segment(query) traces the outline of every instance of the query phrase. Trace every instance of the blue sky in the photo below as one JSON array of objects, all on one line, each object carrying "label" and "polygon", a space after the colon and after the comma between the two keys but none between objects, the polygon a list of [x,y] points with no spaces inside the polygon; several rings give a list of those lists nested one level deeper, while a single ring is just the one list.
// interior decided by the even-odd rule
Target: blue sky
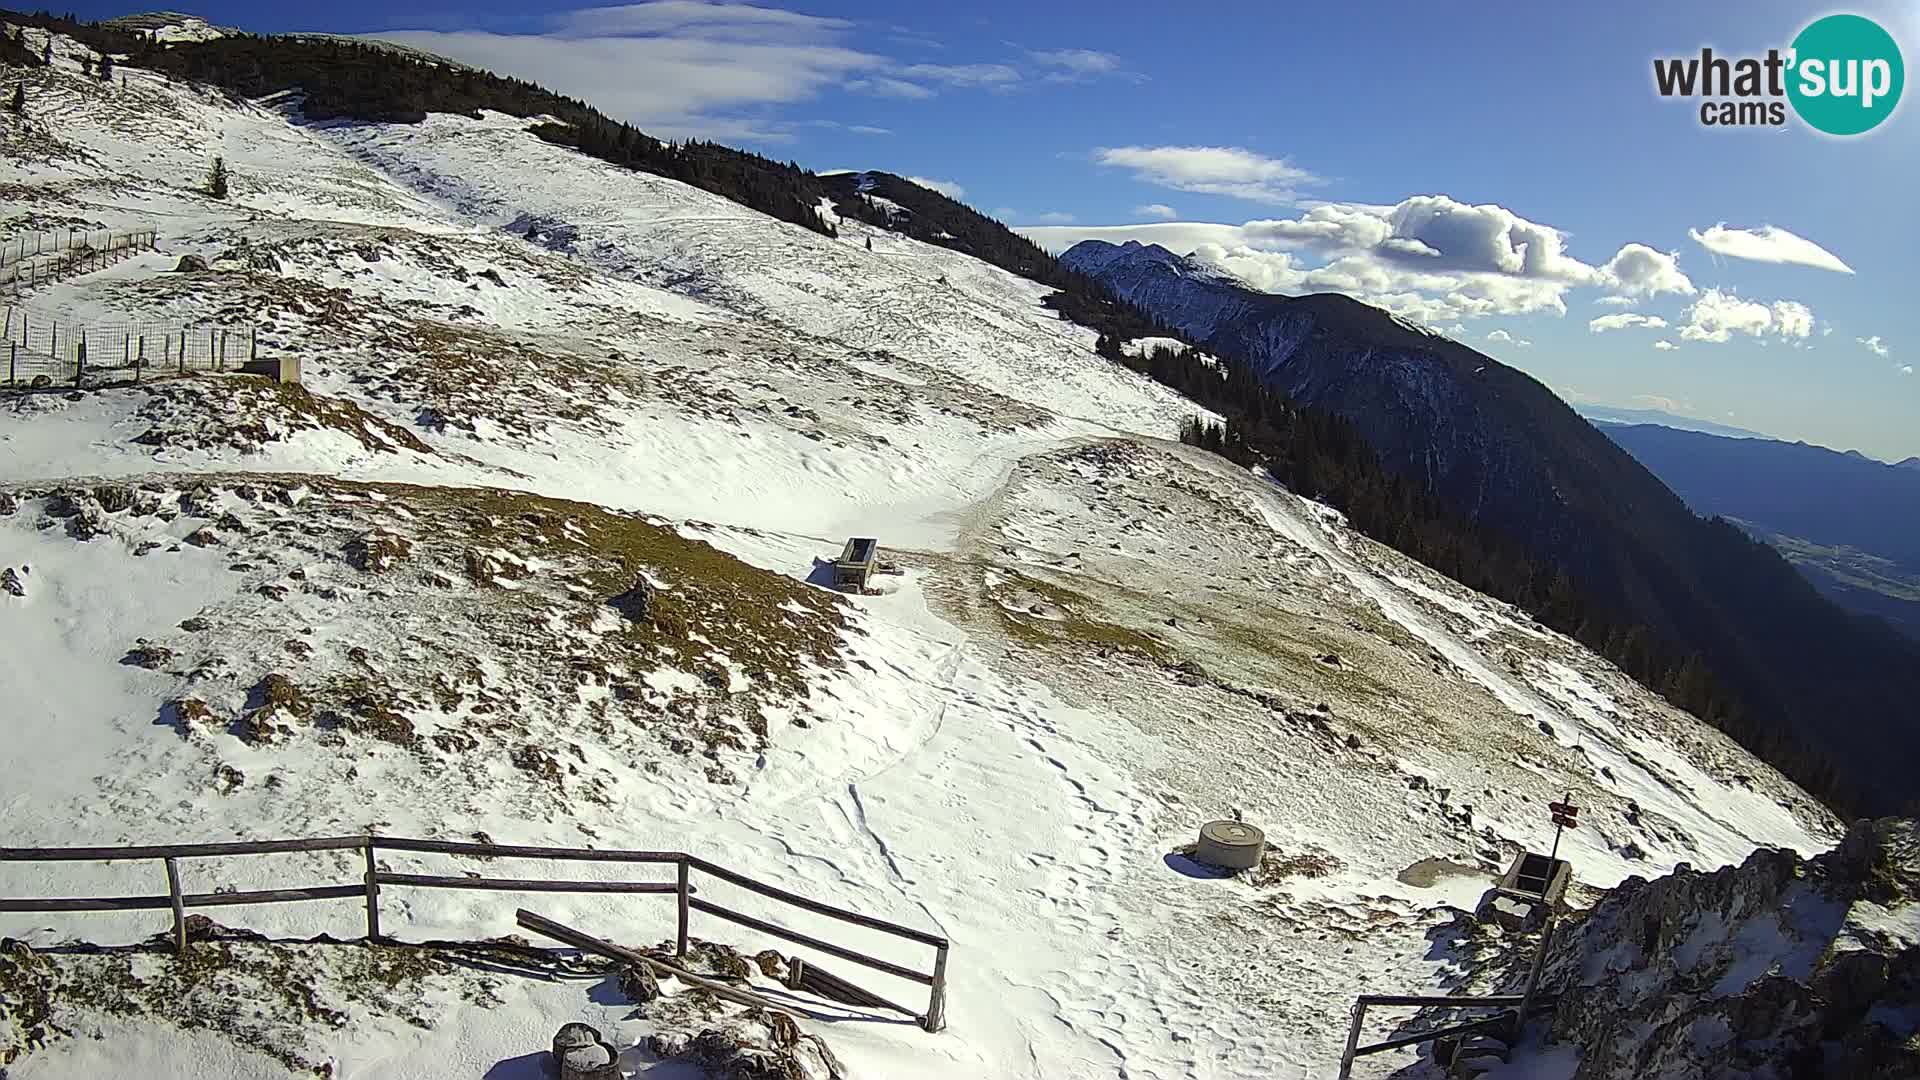
[{"label": "blue sky", "polygon": [[[1871,135],[1835,140],[1800,126],[1715,130],[1700,125],[1695,104],[1655,96],[1651,58],[1784,48],[1809,20],[1838,9],[1869,15],[1920,56],[1920,2],[1867,2],[1840,9],[1792,3],[1385,5],[978,3],[961,8],[872,3],[724,6],[677,0],[617,7],[485,2],[449,9],[349,0],[329,5],[198,4],[187,9],[218,23],[265,31],[308,30],[379,34],[544,83],[666,137],[710,137],[822,169],[877,168],[947,184],[966,201],[1058,247],[1084,236],[1134,237],[1201,254],[1275,291],[1346,291],[1438,328],[1542,379],[1570,400],[1658,408],[1892,459],[1920,453],[1920,307],[1914,303],[1920,219],[1912,193],[1920,164],[1920,106],[1908,101]],[[84,17],[127,10],[87,4]]]}]

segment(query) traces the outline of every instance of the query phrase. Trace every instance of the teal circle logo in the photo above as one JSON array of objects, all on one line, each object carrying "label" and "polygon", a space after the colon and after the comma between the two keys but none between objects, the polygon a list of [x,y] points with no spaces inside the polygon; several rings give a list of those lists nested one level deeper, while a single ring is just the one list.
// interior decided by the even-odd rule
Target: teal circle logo
[{"label": "teal circle logo", "polygon": [[1847,136],[1865,133],[1882,123],[1895,109],[1904,86],[1904,66],[1898,46],[1890,34],[1874,21],[1858,15],[1838,14],[1820,18],[1802,29],[1792,44],[1788,97],[1796,113],[1810,126],[1829,135]]}]

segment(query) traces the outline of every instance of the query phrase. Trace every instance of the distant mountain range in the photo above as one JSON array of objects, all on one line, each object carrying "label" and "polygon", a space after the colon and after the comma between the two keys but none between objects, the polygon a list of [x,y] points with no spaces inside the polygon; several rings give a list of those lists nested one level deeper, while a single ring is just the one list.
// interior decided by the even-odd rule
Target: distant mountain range
[{"label": "distant mountain range", "polygon": [[1655,475],[1536,380],[1459,343],[1342,295],[1288,296],[1263,293],[1159,246],[1084,241],[1062,254],[1061,264],[1096,280],[1210,351],[1246,361],[1264,382],[1304,405],[1327,409],[1353,422],[1387,466],[1458,512],[1519,542],[1540,564],[1570,576],[1582,594],[1611,614],[1608,630],[1580,630],[1580,635],[1626,667],[1653,670],[1636,636],[1701,655],[1716,684],[1731,688],[1739,703],[1729,709],[1708,694],[1688,694],[1686,672],[1667,672],[1668,692],[1754,746],[1797,741],[1798,751],[1826,754],[1880,807],[1911,798],[1910,763],[1920,756],[1920,726],[1912,722],[1920,695],[1920,643],[1833,605],[1771,549],[1731,525],[1704,520]]},{"label": "distant mountain range", "polygon": [[1782,551],[1822,592],[1852,610],[1879,615],[1920,639],[1920,471],[1914,458],[1893,466],[1850,452],[1756,437],[1730,438],[1664,426],[1603,424],[1601,429],[1649,468],[1701,514],[1732,518]]},{"label": "distant mountain range", "polygon": [[1772,437],[1759,432],[1655,409],[1641,409],[1589,404],[1575,405],[1576,411],[1591,422],[1609,425],[1630,425],[1653,424],[1684,431],[1694,431],[1734,438],[1749,438],[1764,439]]}]

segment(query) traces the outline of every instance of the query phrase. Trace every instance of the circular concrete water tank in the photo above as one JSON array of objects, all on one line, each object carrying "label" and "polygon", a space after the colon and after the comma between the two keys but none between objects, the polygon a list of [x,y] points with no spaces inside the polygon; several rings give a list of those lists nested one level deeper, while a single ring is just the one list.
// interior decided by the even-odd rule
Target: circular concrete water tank
[{"label": "circular concrete water tank", "polygon": [[1264,851],[1264,835],[1258,828],[1237,820],[1217,820],[1203,825],[1193,857],[1198,861],[1228,869],[1248,869],[1258,864]]}]

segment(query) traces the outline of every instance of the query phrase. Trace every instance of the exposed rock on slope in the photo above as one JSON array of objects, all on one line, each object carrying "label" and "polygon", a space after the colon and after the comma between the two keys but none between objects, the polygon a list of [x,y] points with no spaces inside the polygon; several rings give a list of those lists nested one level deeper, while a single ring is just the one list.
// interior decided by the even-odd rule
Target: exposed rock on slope
[{"label": "exposed rock on slope", "polygon": [[1893,1080],[1920,1075],[1920,828],[1910,819],[1859,821],[1835,850],[1807,861],[1781,850],[1761,849],[1739,866],[1704,874],[1684,868],[1663,879],[1626,881],[1566,934],[1547,968],[1547,985],[1566,985],[1551,1037],[1579,1048],[1574,1080],[1652,1077],[1846,1077],[1855,1080]]}]

